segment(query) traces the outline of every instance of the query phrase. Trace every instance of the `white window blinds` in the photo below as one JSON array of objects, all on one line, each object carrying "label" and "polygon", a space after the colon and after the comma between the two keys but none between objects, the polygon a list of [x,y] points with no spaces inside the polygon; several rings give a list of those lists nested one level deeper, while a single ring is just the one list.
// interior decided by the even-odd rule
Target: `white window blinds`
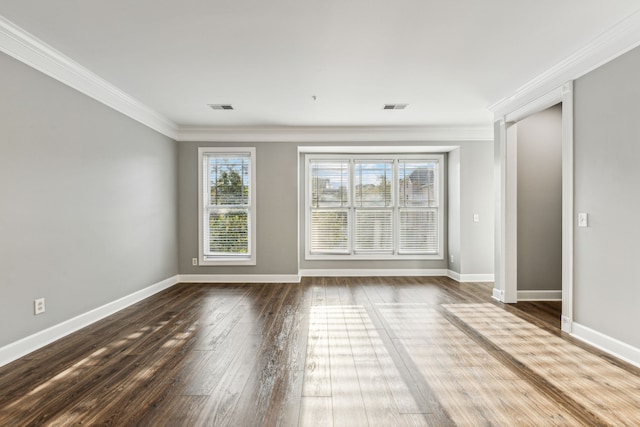
[{"label": "white window blinds", "polygon": [[201,153],[201,165],[202,181],[201,194],[202,220],[200,229],[201,237],[201,261],[249,261],[253,259],[254,221],[254,202],[255,198],[253,186],[253,151],[229,151],[220,149],[207,152],[204,148]]},{"label": "white window blinds", "polygon": [[331,256],[381,259],[407,257],[441,256],[442,215],[440,211],[441,155],[430,158],[419,156],[357,156],[337,155],[331,156],[307,155],[307,257]]}]

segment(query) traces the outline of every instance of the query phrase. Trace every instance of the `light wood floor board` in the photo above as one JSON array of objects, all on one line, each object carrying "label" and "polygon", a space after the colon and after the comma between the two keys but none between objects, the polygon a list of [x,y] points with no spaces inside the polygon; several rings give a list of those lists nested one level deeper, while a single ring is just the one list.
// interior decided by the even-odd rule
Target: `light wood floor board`
[{"label": "light wood floor board", "polygon": [[485,338],[526,366],[546,381],[553,385],[564,394],[594,414],[604,423],[611,423],[615,425],[640,425],[640,378],[610,363],[599,356],[574,345],[490,304],[461,304],[459,305],[445,305],[444,308],[474,329]]},{"label": "light wood floor board", "polygon": [[504,305],[492,300],[490,283],[459,283],[443,277],[307,277],[299,284],[179,284],[5,366],[0,368],[0,427],[86,425],[135,426],[228,426],[239,427],[278,426],[563,426],[640,425],[640,370],[562,334],[558,303],[531,303]]}]

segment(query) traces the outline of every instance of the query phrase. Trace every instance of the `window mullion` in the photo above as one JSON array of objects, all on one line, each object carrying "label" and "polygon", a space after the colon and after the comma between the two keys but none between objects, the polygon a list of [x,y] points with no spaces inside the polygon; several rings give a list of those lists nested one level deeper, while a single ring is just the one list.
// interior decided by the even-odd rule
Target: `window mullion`
[{"label": "window mullion", "polygon": [[349,207],[348,224],[348,230],[349,234],[348,239],[348,244],[349,252],[352,256],[355,252],[355,235],[356,237],[355,228],[355,200],[356,196],[355,187],[355,181],[354,177],[355,169],[354,159],[350,157],[348,165],[349,170],[348,173],[348,187],[347,202]]},{"label": "window mullion", "polygon": [[399,180],[398,165],[398,160],[394,158],[392,169],[392,195],[393,217],[393,256],[398,255],[399,239],[398,235],[399,233],[399,212],[398,214],[399,196],[400,192],[398,178]]}]

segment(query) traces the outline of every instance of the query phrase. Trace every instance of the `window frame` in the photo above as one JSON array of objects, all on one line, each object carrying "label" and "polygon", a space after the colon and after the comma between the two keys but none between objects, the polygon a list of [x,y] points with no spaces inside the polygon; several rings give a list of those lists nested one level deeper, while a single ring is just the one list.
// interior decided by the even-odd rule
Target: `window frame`
[{"label": "window frame", "polygon": [[[198,266],[252,266],[256,265],[256,147],[198,147]],[[247,209],[249,218],[248,225],[248,255],[211,256],[205,254],[205,244],[209,243],[205,240],[205,230],[208,229],[207,220],[208,209],[205,205],[205,192],[209,187],[207,174],[208,170],[204,163],[208,155],[230,156],[235,154],[249,157],[249,196],[248,205],[241,205]]]},{"label": "window frame", "polygon": [[[305,260],[444,260],[444,236],[445,186],[444,182],[445,164],[445,154],[436,153],[415,153],[389,152],[385,151],[378,153],[309,153],[304,155],[305,170],[304,183],[304,206]],[[403,161],[421,161],[437,161],[437,208],[438,231],[437,244],[438,249],[436,254],[409,253],[401,253],[399,246],[400,232],[400,211],[409,207],[400,206],[399,193],[399,171],[398,162]],[[312,188],[311,165],[313,161],[324,161],[348,160],[349,164],[348,184],[349,188],[348,199],[348,253],[330,253],[320,254],[311,252],[311,215],[314,208],[311,206]],[[377,161],[387,161],[392,160],[393,164],[391,173],[392,177],[391,197],[393,214],[392,222],[393,234],[392,232],[393,248],[392,253],[368,252],[361,251],[356,254],[354,240],[356,229],[355,213],[357,209],[376,209],[376,207],[357,207],[355,202],[356,188],[355,164],[360,161]],[[433,207],[424,207],[424,209],[433,209]]]}]

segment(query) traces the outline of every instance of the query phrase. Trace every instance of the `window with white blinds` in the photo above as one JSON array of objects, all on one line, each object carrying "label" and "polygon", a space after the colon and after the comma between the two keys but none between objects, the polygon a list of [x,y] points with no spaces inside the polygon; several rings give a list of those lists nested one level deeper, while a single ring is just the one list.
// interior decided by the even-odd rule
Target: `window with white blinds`
[{"label": "window with white blinds", "polygon": [[436,259],[442,257],[442,234],[443,222],[441,206],[442,188],[442,155],[326,155],[310,154],[305,157],[306,167],[306,259],[409,259]]},{"label": "window with white blinds", "polygon": [[199,152],[199,173],[200,177],[199,196],[200,215],[199,228],[199,265],[255,265],[255,148],[224,148],[200,147]]}]

